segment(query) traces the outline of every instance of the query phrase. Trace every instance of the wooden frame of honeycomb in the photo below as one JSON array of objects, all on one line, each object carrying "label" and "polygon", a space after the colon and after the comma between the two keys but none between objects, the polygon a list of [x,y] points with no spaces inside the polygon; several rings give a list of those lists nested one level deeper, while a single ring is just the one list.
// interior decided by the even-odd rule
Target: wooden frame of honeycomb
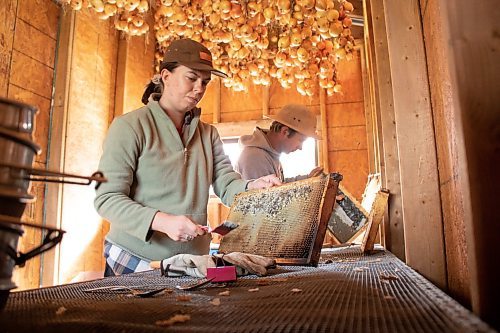
[{"label": "wooden frame of honeycomb", "polygon": [[239,194],[235,199],[231,207],[227,220],[240,225],[222,239],[219,251],[223,253],[227,253],[236,251],[260,255],[273,258],[280,264],[299,265],[317,265],[328,222],[332,211],[339,183],[342,178],[341,174],[329,174],[298,181],[267,189],[251,191]]}]

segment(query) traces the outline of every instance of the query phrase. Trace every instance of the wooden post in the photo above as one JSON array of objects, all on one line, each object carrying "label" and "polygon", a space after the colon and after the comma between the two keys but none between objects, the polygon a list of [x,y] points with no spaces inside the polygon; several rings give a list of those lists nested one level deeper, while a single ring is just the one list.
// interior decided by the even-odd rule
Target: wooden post
[{"label": "wooden post", "polygon": [[[392,80],[393,103],[400,171],[402,208],[405,233],[406,260],[408,264],[442,289],[446,289],[447,286],[443,228],[434,131],[427,72],[427,67],[418,1],[383,0],[386,26],[388,52],[390,63],[390,72]],[[386,146],[386,141],[384,136],[384,149]],[[381,3],[378,0],[372,4]],[[377,46],[381,39],[377,39]],[[373,10],[372,14],[379,13]]]},{"label": "wooden post", "polygon": [[216,124],[221,122],[221,79],[217,77],[216,77],[214,82],[215,86],[214,97],[214,105],[213,118],[212,123]]},{"label": "wooden post", "polygon": [[444,6],[438,1],[431,1],[427,3],[420,3],[421,11],[426,13],[422,15],[424,37],[426,53],[433,112],[434,128],[436,135],[436,147],[439,166],[439,180],[442,203],[443,224],[444,226],[448,287],[447,293],[467,308],[471,308],[471,279],[468,262],[471,252],[469,244],[465,247],[466,239],[466,229],[465,208],[468,204],[464,194],[469,191],[461,186],[468,183],[468,177],[462,169],[467,163],[463,150],[464,135],[461,122],[461,117],[453,103],[458,93],[453,87],[451,76],[451,58],[453,51],[450,41],[453,37],[448,32]]},{"label": "wooden post", "polygon": [[449,107],[450,117],[457,125],[452,129],[457,146],[452,157],[457,166],[452,179],[458,179],[459,190],[464,202],[464,216],[470,278],[470,283],[473,311],[497,330],[500,330],[500,289],[498,284],[500,280],[500,268],[495,255],[496,247],[500,242],[500,233],[498,229],[498,205],[500,194],[500,178],[498,174],[500,159],[499,149],[500,117],[500,87],[498,80],[500,73],[499,51],[500,47],[500,11],[497,0],[484,0],[475,4],[473,10],[475,19],[470,19],[470,2],[462,0],[447,2],[438,2],[443,8],[445,43],[440,45],[449,61],[448,65],[451,75],[450,94],[445,95],[447,101],[451,101]]},{"label": "wooden post", "polygon": [[322,150],[321,148],[322,164],[323,168],[326,173],[330,172],[329,160],[328,139],[328,128],[326,110],[326,92],[324,88],[319,88],[320,117],[321,123],[321,138],[322,136],[321,144]]},{"label": "wooden post", "polygon": [[269,105],[270,91],[270,87],[267,85],[263,85],[262,88],[262,105],[263,119],[267,119],[267,117],[265,117],[269,115]]},{"label": "wooden post", "polygon": [[114,115],[110,115],[110,123],[114,117],[121,115],[130,110],[126,102],[126,94],[125,90],[127,86],[127,74],[129,65],[128,62],[128,42],[125,38],[121,37],[119,40],[118,52],[117,57],[117,66],[115,96],[115,104]]},{"label": "wooden post", "polygon": [[[75,11],[68,11],[63,15],[61,15],[58,52],[56,65],[56,73],[54,103],[52,114],[52,120],[51,135],[49,143],[50,158],[47,162],[47,169],[53,171],[60,172],[64,172],[64,164],[66,144],[66,134],[68,110],[72,63],[73,55],[73,47],[75,24]],[[46,205],[45,220],[45,225],[56,228],[61,228],[62,200],[62,184],[54,183],[48,183],[47,187],[45,201]],[[51,286],[59,283],[59,267],[60,245],[57,245],[53,250],[45,252],[41,259],[41,267],[40,286]]]},{"label": "wooden post", "polygon": [[399,164],[399,157],[394,110],[393,92],[387,43],[385,18],[382,0],[367,0],[365,8],[367,20],[367,29],[365,29],[365,35],[368,52],[370,71],[370,85],[374,111],[372,115],[374,126],[377,130],[377,137],[379,153],[380,171],[384,188],[390,191],[389,205],[384,223],[384,245],[401,260],[405,260],[405,234],[403,221],[401,187]]},{"label": "wooden post", "polygon": [[370,87],[367,64],[367,59],[365,53],[365,48],[364,43],[356,47],[359,51],[360,60],[361,64],[363,92],[364,107],[366,123],[367,144],[369,168],[369,174],[379,173],[380,165],[378,159],[379,152],[378,149],[378,134],[374,126],[373,115],[373,107],[370,96]]}]

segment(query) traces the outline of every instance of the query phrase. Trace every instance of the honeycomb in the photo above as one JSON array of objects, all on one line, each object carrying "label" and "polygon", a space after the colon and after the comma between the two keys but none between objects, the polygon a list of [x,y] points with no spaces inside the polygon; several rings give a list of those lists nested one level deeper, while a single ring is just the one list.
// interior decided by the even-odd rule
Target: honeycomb
[{"label": "honeycomb", "polygon": [[231,206],[227,220],[240,226],[222,238],[219,252],[227,253],[236,251],[260,255],[276,259],[280,264],[317,265],[327,223],[332,211],[333,204],[341,176],[337,174],[331,174],[306,179],[267,189],[249,191],[238,195]]}]

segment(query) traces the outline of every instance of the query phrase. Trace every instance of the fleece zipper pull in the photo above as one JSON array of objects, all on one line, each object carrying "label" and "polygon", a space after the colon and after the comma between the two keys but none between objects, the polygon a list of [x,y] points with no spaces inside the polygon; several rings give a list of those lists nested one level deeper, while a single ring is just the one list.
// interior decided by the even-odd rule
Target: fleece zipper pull
[{"label": "fleece zipper pull", "polygon": [[188,152],[187,148],[184,148],[184,163],[186,166],[188,159]]}]

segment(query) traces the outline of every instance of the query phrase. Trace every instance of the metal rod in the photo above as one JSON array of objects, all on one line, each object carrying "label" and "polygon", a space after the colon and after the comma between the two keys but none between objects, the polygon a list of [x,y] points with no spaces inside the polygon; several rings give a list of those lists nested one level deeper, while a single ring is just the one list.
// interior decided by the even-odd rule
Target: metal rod
[{"label": "metal rod", "polygon": [[[107,180],[102,173],[98,171],[93,173],[90,177],[72,174],[68,174],[56,172],[48,170],[37,169],[13,164],[7,163],[1,163],[0,167],[5,167],[17,170],[22,170],[28,172],[30,176],[25,177],[21,177],[26,180],[51,182],[71,184],[84,185],[90,185],[92,181],[96,181],[96,187],[97,189],[102,182],[107,182]],[[87,182],[71,180],[64,179],[64,177],[85,180],[87,180]]]}]

